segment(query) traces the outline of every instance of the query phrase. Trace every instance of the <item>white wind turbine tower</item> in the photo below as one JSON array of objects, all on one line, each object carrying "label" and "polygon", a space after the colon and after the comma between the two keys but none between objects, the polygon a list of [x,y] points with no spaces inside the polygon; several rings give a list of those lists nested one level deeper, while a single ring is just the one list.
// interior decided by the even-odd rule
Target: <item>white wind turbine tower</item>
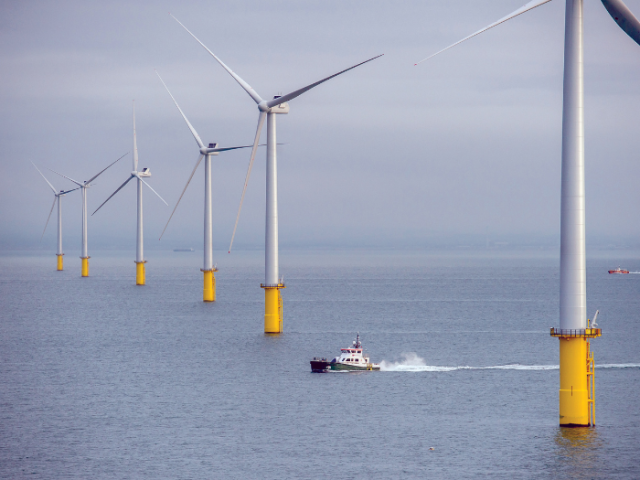
[{"label": "white wind turbine tower", "polygon": [[227,66],[192,33],[172,15],[172,16],[219,64],[226,70],[257,104],[259,112],[258,124],[236,220],[229,248],[230,253],[233,242],[243,201],[265,118],[267,118],[267,150],[266,183],[265,250],[265,281],[261,286],[265,291],[265,333],[281,333],[283,320],[282,309],[282,298],[279,290],[286,287],[279,274],[278,247],[277,171],[276,148],[276,114],[289,114],[289,106],[287,102],[315,87],[339,75],[378,58],[383,55],[376,56],[302,88],[282,96],[275,96],[269,101],[262,99],[254,89]]},{"label": "white wind turbine tower", "polygon": [[211,157],[219,155],[219,152],[251,147],[250,145],[219,148],[217,143],[211,143],[206,147],[171,93],[159,74],[156,72],[160,80],[172,99],[178,110],[184,119],[198,146],[199,154],[196,164],[174,208],[160,237],[163,235],[200,163],[204,156],[205,162],[205,190],[204,213],[204,264],[201,270],[204,276],[203,297],[203,302],[213,302],[216,298],[215,279],[214,272],[218,270],[213,263],[212,226],[212,195],[211,172]]},{"label": "white wind turbine tower", "polygon": [[88,256],[87,233],[87,189],[91,186],[91,182],[126,155],[126,153],[88,180],[83,182],[79,182],[67,176],[54,171],[50,169],[52,172],[65,178],[76,184],[81,189],[82,197],[82,252],[80,257],[82,261],[81,272],[82,277],[89,277],[89,266],[88,261],[90,257]]},{"label": "white wind turbine tower", "polygon": [[54,201],[45,225],[42,235],[44,235],[54,208],[57,201],[58,207],[57,212],[58,216],[57,243],[57,271],[63,271],[63,255],[64,255],[62,247],[62,207],[61,202],[62,196],[78,189],[80,187],[65,191],[63,190],[57,191],[44,175],[33,162],[31,162],[53,191],[54,195]]},{"label": "white wind turbine tower", "polygon": [[133,107],[133,169],[128,179],[110,196],[94,211],[92,215],[96,213],[105,204],[123,188],[127,183],[133,179],[137,179],[137,230],[136,253],[136,285],[145,285],[146,281],[145,270],[145,264],[143,246],[143,204],[142,200],[143,196],[142,187],[143,183],[168,206],[166,202],[147,182],[143,180],[143,177],[147,178],[151,176],[151,172],[148,168],[144,168],[139,173],[138,168],[138,155],[136,135],[135,114],[135,101]]},{"label": "white wind turbine tower", "polygon": [[[552,336],[560,337],[560,384],[559,401],[561,426],[587,426],[595,424],[593,369],[593,357],[588,339],[601,335],[601,329],[588,329],[586,305],[585,205],[584,166],[583,53],[583,0],[566,0],[564,60],[562,143],[561,222],[560,273],[560,328],[551,330]],[[616,22],[630,37],[640,44],[640,23],[621,0],[601,0],[605,7]],[[501,19],[423,60],[419,63],[519,15],[544,4],[552,0],[534,0]]]}]

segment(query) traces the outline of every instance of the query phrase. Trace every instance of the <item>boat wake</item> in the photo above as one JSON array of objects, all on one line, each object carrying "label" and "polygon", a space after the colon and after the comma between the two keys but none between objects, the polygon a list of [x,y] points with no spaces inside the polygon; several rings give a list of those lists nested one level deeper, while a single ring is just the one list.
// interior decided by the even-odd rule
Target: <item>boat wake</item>
[{"label": "boat wake", "polygon": [[[423,359],[414,353],[403,353],[404,360],[397,362],[388,362],[383,360],[380,364],[381,371],[402,372],[448,372],[462,370],[531,370],[535,371],[548,370],[559,370],[559,365],[533,365],[511,364],[492,366],[435,366],[427,365]],[[596,369],[613,369],[640,368],[640,363],[630,363],[626,364],[596,364]]]}]

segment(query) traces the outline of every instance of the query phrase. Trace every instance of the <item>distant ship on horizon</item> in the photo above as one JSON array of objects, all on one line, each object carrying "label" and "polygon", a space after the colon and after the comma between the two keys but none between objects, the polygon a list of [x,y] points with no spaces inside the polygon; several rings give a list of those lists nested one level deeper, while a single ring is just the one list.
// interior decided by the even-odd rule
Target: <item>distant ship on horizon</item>
[{"label": "distant ship on horizon", "polygon": [[621,269],[620,265],[617,269],[611,270],[608,271],[609,274],[629,274],[629,271],[627,270]]},{"label": "distant ship on horizon", "polygon": [[193,252],[195,251],[194,248],[176,248],[172,251],[177,252]]}]

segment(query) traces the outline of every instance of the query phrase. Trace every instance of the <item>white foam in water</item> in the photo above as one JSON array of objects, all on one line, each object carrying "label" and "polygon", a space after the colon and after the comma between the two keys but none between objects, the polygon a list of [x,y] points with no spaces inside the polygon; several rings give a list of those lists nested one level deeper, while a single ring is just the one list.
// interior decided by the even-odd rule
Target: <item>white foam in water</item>
[{"label": "white foam in water", "polygon": [[[447,372],[461,370],[559,370],[559,365],[532,365],[510,364],[505,365],[477,367],[471,366],[434,366],[426,365],[425,361],[415,353],[402,353],[403,360],[399,362],[388,362],[383,360],[380,364],[382,371],[405,372]],[[640,364],[633,363],[629,364],[608,364],[596,365],[596,368],[618,369],[629,368],[640,368]]]},{"label": "white foam in water", "polygon": [[640,368],[640,364],[607,364],[597,365],[596,363],[596,368],[618,369],[631,368]]}]

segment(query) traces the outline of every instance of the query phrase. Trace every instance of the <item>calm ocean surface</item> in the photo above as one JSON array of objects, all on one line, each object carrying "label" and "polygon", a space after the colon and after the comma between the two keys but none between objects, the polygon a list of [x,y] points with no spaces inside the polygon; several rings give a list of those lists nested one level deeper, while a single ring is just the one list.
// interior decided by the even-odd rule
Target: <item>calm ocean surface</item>
[{"label": "calm ocean surface", "polygon": [[[263,266],[260,252],[219,256],[217,303],[201,303],[201,253],[148,253],[146,287],[135,287],[133,253],[92,252],[90,278],[81,279],[78,255],[67,254],[64,272],[55,272],[55,255],[0,256],[0,478],[70,479],[202,479],[217,478],[314,479],[471,478],[640,478],[640,275],[608,275],[607,270],[619,265],[640,272],[640,255],[590,257],[588,264],[588,308],[590,316],[599,308],[603,336],[592,342],[596,363],[596,429],[560,429],[558,425],[558,340],[550,337],[548,328],[558,325],[558,261],[549,254],[444,253],[440,255],[319,253],[281,253],[281,269],[288,287],[284,292],[284,334],[276,337],[263,335]],[[358,333],[373,361],[385,361],[386,372],[310,374],[309,360],[314,356],[334,357]]]}]

